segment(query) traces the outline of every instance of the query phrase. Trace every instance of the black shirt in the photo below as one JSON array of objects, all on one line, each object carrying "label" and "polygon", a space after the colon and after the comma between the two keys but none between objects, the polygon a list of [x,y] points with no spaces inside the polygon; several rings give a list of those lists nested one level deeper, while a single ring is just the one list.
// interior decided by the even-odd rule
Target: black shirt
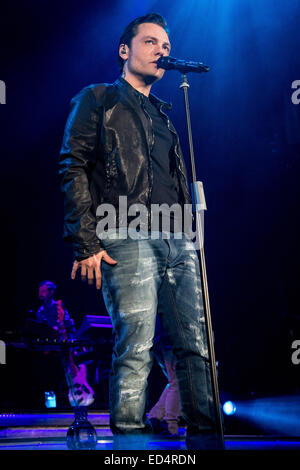
[{"label": "black shirt", "polygon": [[[150,101],[146,96],[141,94],[144,109],[151,119],[154,138],[154,144],[151,153],[153,177],[153,183],[151,200],[151,204],[168,204],[169,207],[176,203],[180,203],[178,178],[176,170],[174,152],[174,136],[168,128],[167,124],[157,108]],[[176,213],[170,212],[170,231],[174,232],[174,218],[176,218]],[[160,215],[160,221],[159,228],[162,228]],[[169,213],[167,210],[166,216]]]}]

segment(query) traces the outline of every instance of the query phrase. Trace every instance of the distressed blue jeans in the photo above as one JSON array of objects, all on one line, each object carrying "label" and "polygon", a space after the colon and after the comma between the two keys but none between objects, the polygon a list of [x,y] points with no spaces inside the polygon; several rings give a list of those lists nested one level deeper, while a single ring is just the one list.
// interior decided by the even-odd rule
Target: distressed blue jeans
[{"label": "distressed blue jeans", "polygon": [[150,431],[145,411],[147,392],[147,380],[152,364],[152,350],[157,311],[160,316],[177,361],[176,370],[180,394],[181,414],[188,424],[187,435],[187,446],[191,448],[199,448],[188,444],[188,439],[193,439],[194,435],[212,434],[215,430],[215,421],[207,343],[198,257],[193,244],[184,234],[139,233],[139,239],[120,238],[120,229],[109,237],[101,241],[110,256],[117,261],[117,265],[102,264],[103,298],[113,324],[115,340],[110,379],[110,419],[111,429],[114,435],[130,435],[142,434]]}]

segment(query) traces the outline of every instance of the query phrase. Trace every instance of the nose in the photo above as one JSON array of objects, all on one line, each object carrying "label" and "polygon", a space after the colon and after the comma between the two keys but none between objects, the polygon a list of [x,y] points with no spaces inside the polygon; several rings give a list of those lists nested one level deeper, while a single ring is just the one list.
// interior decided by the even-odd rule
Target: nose
[{"label": "nose", "polygon": [[166,52],[166,50],[164,49],[162,45],[158,44],[157,43],[155,54],[161,56],[163,56]]}]

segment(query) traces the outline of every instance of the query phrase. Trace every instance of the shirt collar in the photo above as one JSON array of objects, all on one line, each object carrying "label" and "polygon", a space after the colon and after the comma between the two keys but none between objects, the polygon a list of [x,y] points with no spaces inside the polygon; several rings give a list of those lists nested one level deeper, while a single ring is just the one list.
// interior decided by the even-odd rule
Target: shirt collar
[{"label": "shirt collar", "polygon": [[[137,90],[122,77],[120,76],[117,81],[117,84],[121,85],[126,87],[128,91],[132,93],[140,99],[147,98],[147,97]],[[151,103],[153,103],[156,107],[160,108],[164,108],[169,110],[172,108],[172,104],[164,101],[160,99],[155,95],[151,93],[149,95],[149,99]]]}]

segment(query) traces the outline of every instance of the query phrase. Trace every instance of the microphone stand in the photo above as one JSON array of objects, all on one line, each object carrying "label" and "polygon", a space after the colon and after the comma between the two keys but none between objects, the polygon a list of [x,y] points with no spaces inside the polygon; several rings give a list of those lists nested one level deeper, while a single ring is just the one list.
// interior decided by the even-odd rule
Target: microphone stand
[{"label": "microphone stand", "polygon": [[204,247],[204,232],[203,228],[204,216],[204,210],[207,210],[202,182],[197,181],[196,175],[194,155],[189,105],[188,90],[189,86],[186,73],[182,73],[182,82],[179,88],[183,89],[187,124],[188,136],[190,152],[190,156],[192,179],[192,192],[194,205],[194,209],[196,217],[196,234],[198,235],[199,249],[200,253],[201,277],[203,289],[204,311],[206,323],[206,329],[208,341],[208,349],[211,372],[213,397],[216,417],[217,433],[221,439],[223,448],[225,448],[224,443],[223,424],[220,405],[215,357],[213,339],[213,333],[211,319],[209,299],[205,260]]}]

